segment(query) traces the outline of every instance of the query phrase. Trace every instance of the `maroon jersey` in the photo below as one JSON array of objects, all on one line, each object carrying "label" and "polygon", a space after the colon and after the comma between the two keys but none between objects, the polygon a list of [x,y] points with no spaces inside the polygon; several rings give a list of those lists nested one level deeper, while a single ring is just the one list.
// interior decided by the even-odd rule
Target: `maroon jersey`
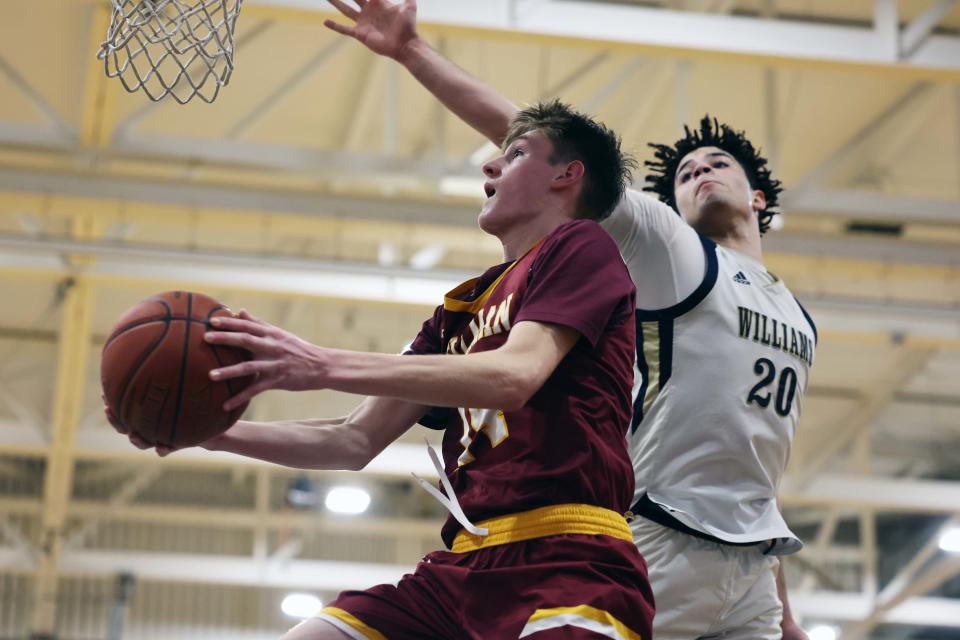
[{"label": "maroon jersey", "polygon": [[[443,412],[443,455],[447,474],[466,515],[472,521],[558,504],[577,503],[599,506],[621,513],[628,509],[634,488],[634,476],[624,440],[630,417],[635,343],[634,305],[635,289],[615,243],[596,222],[578,219],[562,225],[520,259],[491,268],[480,277],[457,286],[424,324],[408,354],[468,354],[497,349],[505,343],[512,328],[524,320],[558,324],[575,329],[582,337],[525,406],[515,411],[463,408]],[[450,516],[441,534],[448,547],[461,526]]]}]

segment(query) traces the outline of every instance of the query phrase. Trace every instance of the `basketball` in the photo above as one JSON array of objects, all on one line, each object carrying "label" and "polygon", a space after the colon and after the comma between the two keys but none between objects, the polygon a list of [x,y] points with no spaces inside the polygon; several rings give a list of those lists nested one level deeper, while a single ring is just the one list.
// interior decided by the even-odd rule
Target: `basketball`
[{"label": "basketball", "polygon": [[193,446],[225,431],[238,420],[246,408],[246,404],[228,413],[222,409],[223,403],[241,391],[253,378],[244,378],[215,382],[209,379],[209,370],[239,363],[252,358],[248,351],[232,347],[208,344],[203,337],[213,317],[231,315],[229,309],[209,296],[197,293],[174,291],[153,296],[135,305],[124,313],[114,327],[104,345],[101,358],[101,380],[104,397],[126,433],[134,433],[149,443],[177,448]]}]

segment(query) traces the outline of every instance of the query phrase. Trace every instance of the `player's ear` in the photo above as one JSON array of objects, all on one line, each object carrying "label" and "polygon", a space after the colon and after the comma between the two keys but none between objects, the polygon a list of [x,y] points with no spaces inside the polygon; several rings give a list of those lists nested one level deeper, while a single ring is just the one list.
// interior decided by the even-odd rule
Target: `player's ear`
[{"label": "player's ear", "polygon": [[558,166],[559,171],[555,176],[552,185],[555,188],[566,188],[582,180],[585,174],[585,167],[582,161],[578,160],[574,160],[569,162],[563,163]]},{"label": "player's ear", "polygon": [[763,211],[767,208],[766,198],[764,192],[761,190],[755,190],[752,192],[751,207],[755,213],[759,213]]}]

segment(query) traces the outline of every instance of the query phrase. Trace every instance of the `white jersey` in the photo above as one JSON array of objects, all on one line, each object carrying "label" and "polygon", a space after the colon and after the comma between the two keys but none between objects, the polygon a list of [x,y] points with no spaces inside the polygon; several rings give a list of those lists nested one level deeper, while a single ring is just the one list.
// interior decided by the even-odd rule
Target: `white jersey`
[{"label": "white jersey", "polygon": [[631,190],[605,225],[618,244],[638,289],[637,332],[637,367],[634,391],[634,418],[627,438],[636,476],[636,500],[650,500],[688,528],[734,544],[779,540],[772,553],[793,553],[803,546],[782,518],[775,499],[788,459],[815,350],[816,330],[812,321],[780,279],[766,271],[762,264],[747,256],[719,246],[694,231],[668,207],[649,197]]}]

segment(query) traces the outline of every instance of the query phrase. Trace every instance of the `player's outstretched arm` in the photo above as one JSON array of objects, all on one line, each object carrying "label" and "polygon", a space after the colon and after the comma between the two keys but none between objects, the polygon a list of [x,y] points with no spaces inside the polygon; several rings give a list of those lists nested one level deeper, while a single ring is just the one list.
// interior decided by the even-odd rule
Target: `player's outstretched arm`
[{"label": "player's outstretched arm", "polygon": [[581,336],[577,331],[563,326],[536,322],[520,322],[513,327],[505,344],[496,350],[466,355],[418,355],[406,356],[336,350],[313,345],[290,333],[241,312],[240,318],[215,318],[211,320],[216,330],[207,332],[204,338],[215,344],[231,345],[246,349],[254,355],[254,360],[212,371],[211,376],[215,381],[255,375],[257,380],[223,405],[228,410],[269,389],[302,390],[330,389],[362,395],[391,397],[422,405],[510,410],[522,407],[543,384]]},{"label": "player's outstretched arm", "polygon": [[360,470],[411,427],[427,411],[428,407],[391,398],[367,397],[349,416],[332,420],[312,420],[263,423],[240,421],[223,434],[200,445],[208,450],[225,451],[293,468],[333,470]]},{"label": "player's outstretched arm", "polygon": [[[368,397],[348,416],[334,418],[262,423],[241,420],[223,434],[213,437],[198,446],[209,450],[229,452],[293,468],[336,470],[359,470],[413,425],[427,411],[428,407],[390,398]],[[134,445],[141,449],[155,448],[134,433],[128,436]],[[157,454],[163,458],[176,450],[160,445],[155,447]],[[114,424],[116,418],[106,406],[107,418]]]},{"label": "player's outstretched arm", "polygon": [[451,111],[480,133],[499,146],[506,136],[510,122],[517,112],[517,107],[491,87],[473,76],[444,57],[421,38],[416,27],[416,0],[406,0],[396,3],[386,0],[354,0],[358,8],[354,8],[347,0],[328,0],[350,23],[344,24],[330,20],[325,21],[325,25],[333,31],[358,40],[375,53],[392,58],[404,66],[416,79]]}]

